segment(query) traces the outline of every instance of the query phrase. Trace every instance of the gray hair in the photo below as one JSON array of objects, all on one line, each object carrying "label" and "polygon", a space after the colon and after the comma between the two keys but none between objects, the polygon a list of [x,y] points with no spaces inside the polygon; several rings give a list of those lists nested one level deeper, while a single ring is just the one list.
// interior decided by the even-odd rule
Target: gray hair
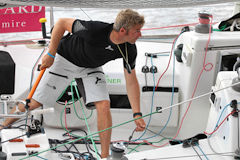
[{"label": "gray hair", "polygon": [[130,28],[135,26],[136,25],[144,25],[145,22],[144,17],[145,16],[140,15],[138,12],[134,11],[131,9],[126,9],[121,11],[120,11],[117,16],[115,20],[115,22],[113,26],[113,28],[115,31],[119,31],[122,27],[126,29],[128,31]]}]

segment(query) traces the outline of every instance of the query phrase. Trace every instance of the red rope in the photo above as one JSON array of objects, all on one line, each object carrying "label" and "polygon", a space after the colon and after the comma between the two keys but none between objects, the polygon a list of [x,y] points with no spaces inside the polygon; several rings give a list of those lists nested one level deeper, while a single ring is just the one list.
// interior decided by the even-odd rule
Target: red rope
[{"label": "red rope", "polygon": [[220,124],[221,125],[217,125],[219,126],[212,132],[210,133],[206,133],[208,132],[204,131],[204,134],[211,135],[216,132],[223,123],[228,117],[238,111],[235,110],[233,111],[227,115],[224,119]]},{"label": "red rope", "polygon": [[154,30],[159,29],[172,28],[182,27],[187,26],[193,26],[199,23],[191,23],[189,24],[175,25],[171,26],[167,26],[155,28],[143,28],[142,31],[147,30]]},{"label": "red rope", "polygon": [[[198,22],[194,23],[184,24],[178,25],[166,26],[162,27],[152,28],[145,28],[141,29],[141,31],[150,30],[164,29],[169,28],[175,28],[189,26],[194,26],[200,23]],[[210,24],[215,24],[219,22],[214,22]]]},{"label": "red rope", "polygon": [[[210,41],[211,33],[211,29],[212,23],[210,23],[209,36],[208,40],[206,44],[206,49],[204,57],[203,66],[203,67],[198,77],[197,81],[193,90],[193,92],[191,98],[194,98],[194,96],[198,86],[198,84],[202,75],[203,71],[210,71],[213,67],[212,63],[207,63],[206,65],[206,60],[208,49],[208,48]],[[184,121],[190,107],[192,103],[192,101],[190,101],[186,110],[183,117],[182,118],[178,129],[176,135],[171,139],[175,139],[179,134],[183,124],[183,120]],[[154,146],[157,147],[161,147],[165,146],[169,144],[169,142],[168,142],[164,144],[159,146]],[[162,77],[161,75],[156,86],[157,87],[159,82]],[[205,68],[208,66],[210,66],[208,65],[212,66],[208,69]],[[174,46],[175,40],[178,38],[176,38],[173,43]],[[147,143],[146,139],[144,142],[146,142]],[[173,47],[172,48],[173,50]]]}]

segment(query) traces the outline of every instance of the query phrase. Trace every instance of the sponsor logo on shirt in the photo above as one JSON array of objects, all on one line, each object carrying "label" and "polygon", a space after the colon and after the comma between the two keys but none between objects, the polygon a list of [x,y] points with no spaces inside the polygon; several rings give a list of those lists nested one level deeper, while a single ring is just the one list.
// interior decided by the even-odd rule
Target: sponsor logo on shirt
[{"label": "sponsor logo on shirt", "polygon": [[122,79],[120,78],[111,77],[107,75],[106,76],[106,80],[107,84],[122,84]]},{"label": "sponsor logo on shirt", "polygon": [[96,78],[95,84],[97,84],[106,83],[105,79],[104,79],[97,77]]},{"label": "sponsor logo on shirt", "polygon": [[114,51],[114,50],[111,46],[111,45],[108,46],[104,48],[107,50]]}]

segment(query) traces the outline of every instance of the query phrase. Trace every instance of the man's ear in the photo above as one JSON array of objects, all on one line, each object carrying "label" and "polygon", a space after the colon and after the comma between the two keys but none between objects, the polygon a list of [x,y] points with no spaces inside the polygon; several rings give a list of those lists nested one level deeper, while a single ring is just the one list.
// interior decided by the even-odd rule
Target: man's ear
[{"label": "man's ear", "polygon": [[125,33],[126,31],[127,30],[123,27],[121,27],[120,30],[121,33]]}]

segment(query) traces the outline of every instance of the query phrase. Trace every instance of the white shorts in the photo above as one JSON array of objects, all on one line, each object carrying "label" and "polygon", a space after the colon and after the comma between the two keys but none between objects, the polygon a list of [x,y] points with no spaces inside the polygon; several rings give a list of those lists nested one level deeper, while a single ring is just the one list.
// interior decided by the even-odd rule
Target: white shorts
[{"label": "white shorts", "polygon": [[71,84],[72,80],[76,80],[79,92],[84,101],[86,106],[92,106],[94,102],[105,100],[109,100],[109,96],[106,84],[105,76],[103,70],[102,72],[102,67],[94,68],[89,68],[79,67],[68,61],[57,53],[53,64],[50,68],[46,70],[35,92],[32,98],[45,106],[50,107],[54,107],[56,101],[65,89]]}]

